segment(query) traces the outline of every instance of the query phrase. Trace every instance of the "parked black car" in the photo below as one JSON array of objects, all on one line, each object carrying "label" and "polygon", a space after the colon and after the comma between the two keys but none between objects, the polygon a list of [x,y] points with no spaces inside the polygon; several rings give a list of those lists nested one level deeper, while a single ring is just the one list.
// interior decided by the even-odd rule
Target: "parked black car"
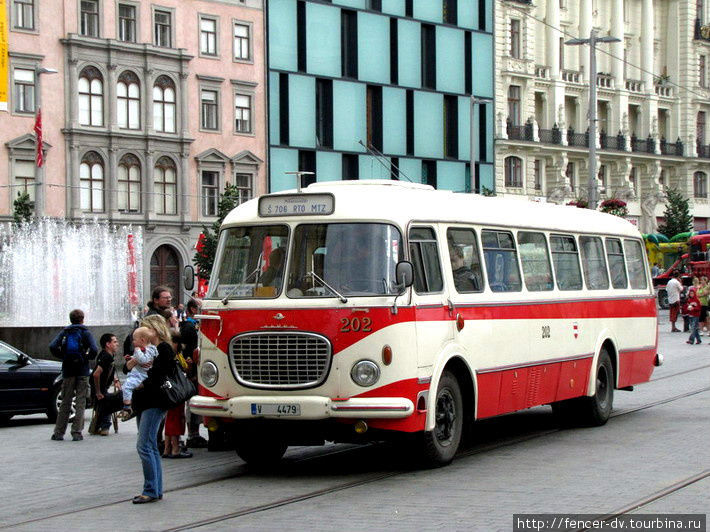
[{"label": "parked black car", "polygon": [[[50,421],[55,421],[57,416],[58,408],[61,403],[61,387],[62,379],[60,362],[35,359],[4,342],[0,341],[0,423],[7,421],[15,415],[46,413]],[[72,405],[71,418],[74,413],[74,405]]]}]

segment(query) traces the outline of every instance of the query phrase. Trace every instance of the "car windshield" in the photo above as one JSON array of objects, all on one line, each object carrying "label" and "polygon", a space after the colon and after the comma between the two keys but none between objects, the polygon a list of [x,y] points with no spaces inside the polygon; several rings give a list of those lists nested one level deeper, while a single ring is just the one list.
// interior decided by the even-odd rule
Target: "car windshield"
[{"label": "car windshield", "polygon": [[398,293],[395,278],[396,263],[402,258],[402,239],[400,231],[392,225],[369,223],[336,223],[332,224],[302,224],[295,229],[288,278],[287,296],[292,298],[311,297],[394,295]]},{"label": "car windshield", "polygon": [[269,226],[250,226],[229,228],[221,232],[214,266],[209,284],[208,299],[238,298],[265,298],[278,296],[282,288],[286,253],[288,242],[288,227],[284,225],[271,225]]}]

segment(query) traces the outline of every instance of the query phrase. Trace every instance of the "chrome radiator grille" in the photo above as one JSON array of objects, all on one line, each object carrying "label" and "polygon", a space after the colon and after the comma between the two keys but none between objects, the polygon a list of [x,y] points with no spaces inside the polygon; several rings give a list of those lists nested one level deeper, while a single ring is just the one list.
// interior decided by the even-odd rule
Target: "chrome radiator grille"
[{"label": "chrome radiator grille", "polygon": [[312,333],[247,333],[234,338],[231,342],[229,350],[231,368],[237,380],[245,386],[261,388],[303,388],[317,386],[326,379],[330,367],[331,355],[331,344],[325,337]]}]

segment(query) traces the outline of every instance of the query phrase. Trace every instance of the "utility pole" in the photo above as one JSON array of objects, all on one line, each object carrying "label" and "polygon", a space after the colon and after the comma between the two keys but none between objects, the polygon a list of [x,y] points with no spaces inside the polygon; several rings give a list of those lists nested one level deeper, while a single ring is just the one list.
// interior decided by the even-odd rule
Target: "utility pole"
[{"label": "utility pole", "polygon": [[597,37],[597,30],[592,28],[589,39],[572,39],[565,42],[568,45],[578,45],[589,44],[590,49],[589,98],[589,153],[588,202],[588,208],[595,211],[597,204],[596,148],[597,96],[597,78],[596,55],[596,44],[601,42],[605,43],[620,42],[620,39],[611,36],[603,37]]}]

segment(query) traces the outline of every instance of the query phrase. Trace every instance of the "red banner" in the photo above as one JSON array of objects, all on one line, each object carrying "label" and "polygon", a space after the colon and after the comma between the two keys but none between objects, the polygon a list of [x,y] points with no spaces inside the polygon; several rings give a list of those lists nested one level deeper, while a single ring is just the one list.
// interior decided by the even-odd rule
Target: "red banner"
[{"label": "red banner", "polygon": [[127,239],[128,254],[127,265],[128,279],[127,277],[128,285],[128,291],[129,301],[131,305],[139,305],[139,298],[137,288],[137,278],[135,252],[134,239],[133,234],[128,234]]},{"label": "red banner", "polygon": [[36,167],[43,167],[43,145],[42,124],[41,109],[38,108],[36,115],[36,118],[34,126],[34,132],[36,136]]}]

